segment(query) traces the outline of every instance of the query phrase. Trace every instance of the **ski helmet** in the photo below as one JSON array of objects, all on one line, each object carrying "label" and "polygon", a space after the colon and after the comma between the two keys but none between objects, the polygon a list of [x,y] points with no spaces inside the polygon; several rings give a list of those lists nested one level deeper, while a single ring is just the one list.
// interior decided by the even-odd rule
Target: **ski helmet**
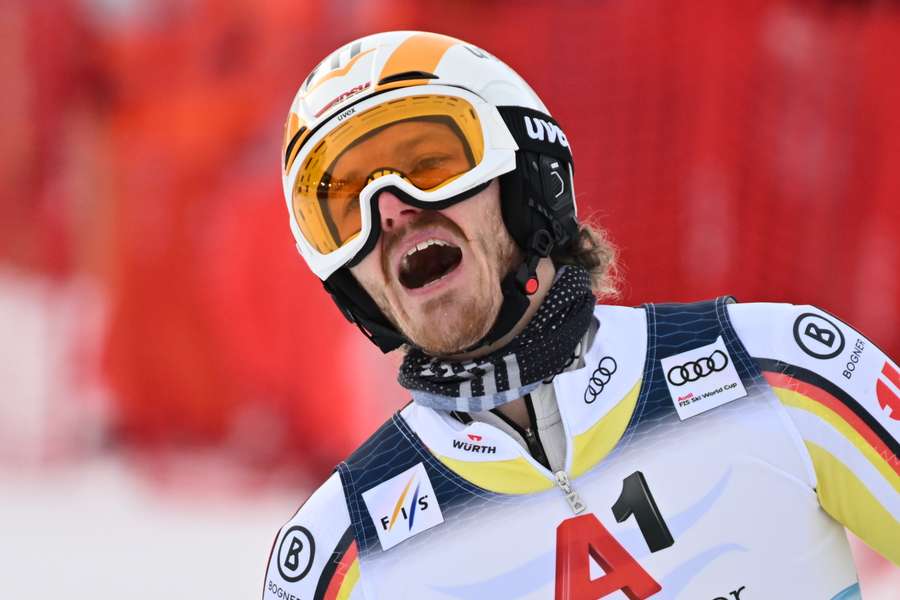
[{"label": "ski helmet", "polygon": [[[433,33],[403,31],[375,34],[348,43],[324,59],[303,82],[291,106],[285,129],[283,160],[283,189],[298,250],[347,318],[386,353],[410,341],[387,319],[349,270],[371,251],[381,232],[377,196],[386,189],[416,208],[439,210],[473,196],[499,177],[502,215],[505,225],[525,259],[500,282],[504,299],[494,326],[477,345],[494,342],[510,331],[526,311],[529,296],[537,291],[536,268],[539,260],[577,236],[578,227],[573,186],[572,154],[565,134],[529,85],[508,66],[482,49],[457,39]],[[390,129],[393,134],[403,129],[447,141],[449,158],[440,167],[405,167],[400,152],[370,169],[348,173],[349,158],[367,140]]]}]

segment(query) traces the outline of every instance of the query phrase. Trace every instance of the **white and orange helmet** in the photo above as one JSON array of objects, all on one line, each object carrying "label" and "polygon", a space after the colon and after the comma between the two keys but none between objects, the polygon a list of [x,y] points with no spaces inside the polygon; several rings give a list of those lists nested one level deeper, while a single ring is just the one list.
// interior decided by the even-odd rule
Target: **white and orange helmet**
[{"label": "white and orange helmet", "polygon": [[377,195],[386,188],[414,207],[438,210],[478,193],[495,178],[499,178],[504,222],[525,256],[524,264],[503,280],[505,303],[487,342],[503,336],[520,318],[536,282],[534,272],[538,259],[570,240],[577,230],[572,177],[572,158],[567,138],[529,85],[504,63],[479,48],[455,38],[432,33],[404,31],[382,33],[361,38],[338,49],[319,64],[303,82],[291,106],[286,126],[283,159],[283,188],[298,249],[313,272],[322,280],[344,314],[385,352],[409,341],[391,324],[346,268],[357,263],[372,249],[380,233]]}]

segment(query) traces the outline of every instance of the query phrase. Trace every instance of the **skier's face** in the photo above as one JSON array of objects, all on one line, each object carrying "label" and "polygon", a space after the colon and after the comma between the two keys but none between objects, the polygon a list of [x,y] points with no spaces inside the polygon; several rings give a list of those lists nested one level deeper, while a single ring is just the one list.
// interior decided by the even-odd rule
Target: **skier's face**
[{"label": "skier's face", "polygon": [[447,355],[461,352],[485,336],[496,318],[502,303],[500,281],[518,260],[519,253],[502,220],[498,183],[495,179],[487,188],[470,198],[441,211],[422,210],[404,203],[389,191],[382,192],[378,197],[382,232],[375,247],[351,272],[392,322],[415,344],[430,354]]}]

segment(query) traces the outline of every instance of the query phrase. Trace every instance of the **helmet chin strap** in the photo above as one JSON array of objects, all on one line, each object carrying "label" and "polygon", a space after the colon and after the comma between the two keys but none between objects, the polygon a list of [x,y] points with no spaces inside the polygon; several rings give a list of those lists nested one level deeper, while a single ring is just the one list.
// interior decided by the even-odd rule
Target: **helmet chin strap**
[{"label": "helmet chin strap", "polygon": [[[495,343],[509,333],[522,319],[530,304],[530,299],[539,289],[540,284],[537,274],[537,267],[541,258],[549,257],[554,247],[553,236],[543,228],[532,235],[532,240],[521,263],[501,280],[502,304],[494,323],[485,336],[461,352],[466,352]],[[357,281],[348,268],[341,268],[323,283],[346,318],[357,326],[366,337],[386,353],[406,344],[416,345],[395,328],[386,318],[369,295]]]},{"label": "helmet chin strap", "polygon": [[501,289],[503,300],[497,317],[492,327],[483,338],[465,350],[467,352],[493,344],[508,334],[520,321],[530,305],[530,299],[539,289],[540,284],[537,274],[537,267],[541,258],[549,257],[555,243],[548,231],[541,229],[534,234],[524,259],[519,266],[506,275],[501,282]]}]

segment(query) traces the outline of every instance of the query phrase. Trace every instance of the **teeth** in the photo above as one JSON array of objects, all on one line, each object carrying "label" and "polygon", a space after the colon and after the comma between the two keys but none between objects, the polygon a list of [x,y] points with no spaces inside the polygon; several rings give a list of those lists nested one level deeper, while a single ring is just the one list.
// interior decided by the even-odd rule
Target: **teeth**
[{"label": "teeth", "polygon": [[449,246],[451,245],[441,240],[433,239],[428,239],[418,244],[412,248],[405,254],[404,259],[410,256],[416,252],[423,250],[433,245],[445,246]]}]

